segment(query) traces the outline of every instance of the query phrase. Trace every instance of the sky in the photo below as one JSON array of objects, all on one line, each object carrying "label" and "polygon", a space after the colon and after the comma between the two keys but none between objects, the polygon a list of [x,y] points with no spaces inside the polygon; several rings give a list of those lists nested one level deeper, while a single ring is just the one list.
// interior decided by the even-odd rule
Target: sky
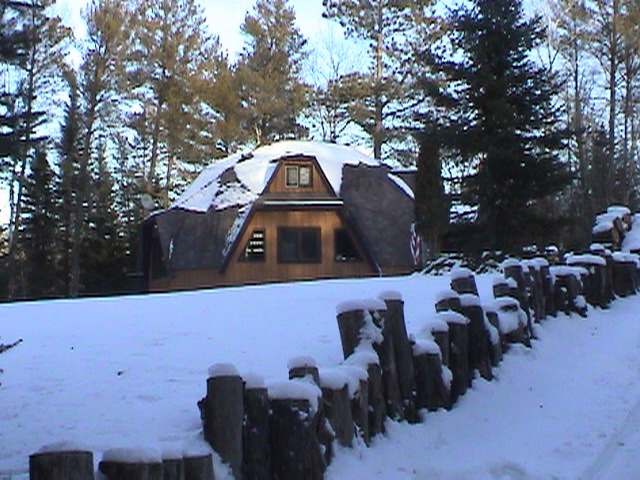
[{"label": "sky", "polygon": [[[232,57],[241,51],[244,41],[240,31],[240,27],[247,12],[253,9],[256,0],[200,0],[200,4],[204,9],[209,22],[211,32],[219,36],[223,46]],[[289,0],[289,4],[293,7],[296,13],[297,23],[301,31],[308,39],[313,40],[319,32],[327,28],[331,22],[322,18],[322,0]],[[77,29],[82,29],[81,9],[89,2],[85,0],[58,0],[59,14],[67,24]]]}]

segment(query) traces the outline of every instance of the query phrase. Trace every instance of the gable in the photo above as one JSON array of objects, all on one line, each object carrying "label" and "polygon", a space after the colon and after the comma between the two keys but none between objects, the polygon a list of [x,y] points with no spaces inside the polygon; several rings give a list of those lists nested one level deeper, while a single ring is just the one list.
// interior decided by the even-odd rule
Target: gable
[{"label": "gable", "polygon": [[324,196],[335,197],[336,195],[319,164],[316,158],[312,156],[302,155],[296,155],[282,157],[277,161],[277,165],[262,195],[291,196]]}]

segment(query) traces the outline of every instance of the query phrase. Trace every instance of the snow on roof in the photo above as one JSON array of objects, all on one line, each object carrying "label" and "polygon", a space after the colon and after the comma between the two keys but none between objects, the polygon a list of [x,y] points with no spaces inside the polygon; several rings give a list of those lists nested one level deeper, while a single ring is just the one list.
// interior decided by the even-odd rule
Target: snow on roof
[{"label": "snow on roof", "polygon": [[[315,157],[334,191],[339,195],[342,181],[342,170],[345,165],[356,165],[381,166],[380,162],[354,148],[335,144],[309,141],[283,141],[256,148],[252,151],[235,154],[221,160],[216,161],[205,169],[178,199],[169,207],[201,212],[205,212],[212,206],[219,210],[230,207],[247,205],[255,201],[264,190],[276,168],[277,160],[283,157],[301,155]],[[409,197],[413,199],[413,193],[409,186],[399,177],[389,175],[390,179],[396,183]],[[222,185],[220,177],[231,169],[239,181]]]}]

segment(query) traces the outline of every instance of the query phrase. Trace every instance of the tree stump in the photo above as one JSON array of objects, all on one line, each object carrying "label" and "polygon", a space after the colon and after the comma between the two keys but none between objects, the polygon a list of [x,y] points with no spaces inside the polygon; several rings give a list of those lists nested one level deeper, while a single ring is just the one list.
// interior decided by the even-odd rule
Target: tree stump
[{"label": "tree stump", "polygon": [[348,381],[345,374],[336,369],[322,369],[320,376],[320,381],[324,414],[329,422],[339,444],[345,447],[352,447],[355,431],[355,425],[352,415]]},{"label": "tree stump", "polygon": [[459,294],[469,294],[478,295],[478,291],[473,272],[470,269],[462,267],[454,270],[451,273],[451,288]]},{"label": "tree stump", "polygon": [[313,382],[315,385],[320,386],[320,378],[316,360],[309,356],[299,356],[291,359],[288,361],[289,379],[307,379]]},{"label": "tree stump", "polygon": [[322,480],[324,472],[327,466],[317,434],[319,419],[318,413],[312,407],[308,399],[284,398],[273,398],[270,391],[271,403],[271,412],[269,424],[269,439],[271,462],[271,479],[276,480]]},{"label": "tree stump", "polygon": [[382,371],[379,362],[379,358],[371,346],[360,348],[360,349],[345,360],[345,365],[352,365],[361,367],[366,369],[368,378],[367,385],[368,389],[367,394],[368,407],[367,405],[368,431],[370,438],[384,432],[384,420],[386,416],[386,404],[383,389]]},{"label": "tree stump", "polygon": [[340,367],[352,380],[357,380],[357,386],[355,391],[350,391],[351,414],[360,438],[362,438],[366,445],[370,445],[369,419],[368,421],[369,407],[369,376],[367,370],[367,366],[345,364]]},{"label": "tree stump", "polygon": [[500,329],[500,324],[498,315],[495,306],[490,305],[484,307],[488,322],[495,330],[498,336],[497,341],[490,342],[490,355],[492,366],[496,368],[503,358],[504,340],[504,336]]},{"label": "tree stump", "polygon": [[205,454],[194,456],[185,456],[183,460],[184,476],[184,480],[214,480],[214,472],[213,468],[212,453]]},{"label": "tree stump", "polygon": [[517,295],[516,297],[520,304],[520,308],[524,311],[527,316],[527,327],[529,336],[533,338],[533,328],[529,302],[528,300],[527,285],[523,268],[522,263],[516,260],[510,259],[512,260],[505,260],[502,266],[505,278],[512,278],[517,283]]},{"label": "tree stump", "polygon": [[468,362],[472,377],[474,370],[477,370],[484,379],[489,380],[493,379],[493,375],[491,369],[491,361],[489,351],[490,340],[486,329],[484,312],[478,296],[473,294],[462,294],[460,299],[465,316],[469,319],[468,328]]},{"label": "tree stump", "polygon": [[244,407],[243,440],[243,480],[270,480],[270,472],[271,464],[269,446],[269,421],[270,407],[267,388],[261,378],[244,376],[245,384],[243,401]]},{"label": "tree stump", "polygon": [[379,298],[386,304],[386,317],[382,335],[390,337],[393,343],[398,381],[403,409],[402,417],[412,422],[419,421],[417,410],[415,406],[415,393],[416,389],[413,362],[412,347],[409,340],[406,328],[404,313],[404,303],[400,294],[396,292],[387,291],[380,294]]},{"label": "tree stump", "polygon": [[349,357],[355,350],[361,341],[360,332],[364,325],[364,307],[358,302],[344,302],[337,306],[337,318],[344,358]]},{"label": "tree stump", "polygon": [[107,480],[163,480],[163,464],[159,455],[154,452],[149,450],[139,449],[115,448],[105,452],[98,468],[101,474],[105,476]]},{"label": "tree stump", "polygon": [[430,411],[434,411],[440,408],[449,408],[450,403],[449,386],[445,381],[443,377],[443,368],[439,346],[433,341],[420,339],[416,341],[413,349],[414,357],[414,367],[416,375],[416,386],[417,390],[416,401],[417,407],[421,409],[425,408]]},{"label": "tree stump", "polygon": [[459,294],[453,290],[449,289],[450,290],[444,290],[440,292],[436,295],[436,312],[440,312],[453,311],[458,313],[463,314],[462,307],[460,301]]},{"label": "tree stump", "polygon": [[51,449],[45,447],[37,453],[30,455],[29,460],[29,475],[30,480],[57,480],[61,479],[70,480],[94,480],[93,456],[92,452],[83,450]]},{"label": "tree stump", "polygon": [[468,360],[468,324],[469,320],[464,316],[450,311],[449,313],[443,314],[449,327],[449,340],[450,344],[449,348],[450,360],[449,367],[453,376],[451,386],[451,404],[455,403],[459,397],[464,394],[471,383],[471,378]]},{"label": "tree stump", "polygon": [[539,259],[540,265],[540,273],[542,281],[542,293],[544,297],[545,316],[557,316],[557,309],[555,304],[554,289],[554,283],[553,278],[550,272],[550,267],[548,262],[544,258]]},{"label": "tree stump", "polygon": [[448,366],[449,364],[449,327],[445,320],[441,318],[440,314],[436,314],[436,316],[425,324],[420,331],[420,335],[427,338],[431,337],[436,343],[439,346],[441,355],[441,360],[443,365]]},{"label": "tree stump", "polygon": [[204,419],[203,423],[205,439],[220,456],[222,460],[230,466],[236,480],[242,480],[242,465],[243,461],[242,450],[242,443],[244,412],[243,397],[243,381],[233,365],[223,364],[216,364],[209,369],[209,377],[207,381],[207,394],[204,400]]},{"label": "tree stump", "polygon": [[614,293],[619,296],[624,297],[637,293],[637,261],[635,255],[625,254],[617,252],[613,256],[613,285]]},{"label": "tree stump", "polygon": [[162,458],[163,470],[163,480],[184,480],[184,467],[182,455],[167,455],[163,454]]}]

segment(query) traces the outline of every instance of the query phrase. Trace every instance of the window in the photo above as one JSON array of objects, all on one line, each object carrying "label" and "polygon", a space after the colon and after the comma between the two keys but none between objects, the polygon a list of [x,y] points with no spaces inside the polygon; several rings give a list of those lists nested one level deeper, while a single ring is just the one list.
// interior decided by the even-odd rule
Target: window
[{"label": "window", "polygon": [[310,187],[312,184],[312,173],[311,166],[307,165],[287,165],[285,168],[285,185],[290,188],[303,187]]},{"label": "window", "polygon": [[281,263],[321,263],[321,241],[320,228],[315,227],[309,228],[278,227],[278,261]]},{"label": "window", "polygon": [[244,255],[243,259],[249,261],[265,261],[265,234],[264,230],[254,230],[251,235],[249,239],[245,248]]},{"label": "window", "polygon": [[336,229],[334,237],[335,247],[335,257],[336,261],[344,262],[351,261],[356,261],[360,259],[357,249],[346,229]]}]

